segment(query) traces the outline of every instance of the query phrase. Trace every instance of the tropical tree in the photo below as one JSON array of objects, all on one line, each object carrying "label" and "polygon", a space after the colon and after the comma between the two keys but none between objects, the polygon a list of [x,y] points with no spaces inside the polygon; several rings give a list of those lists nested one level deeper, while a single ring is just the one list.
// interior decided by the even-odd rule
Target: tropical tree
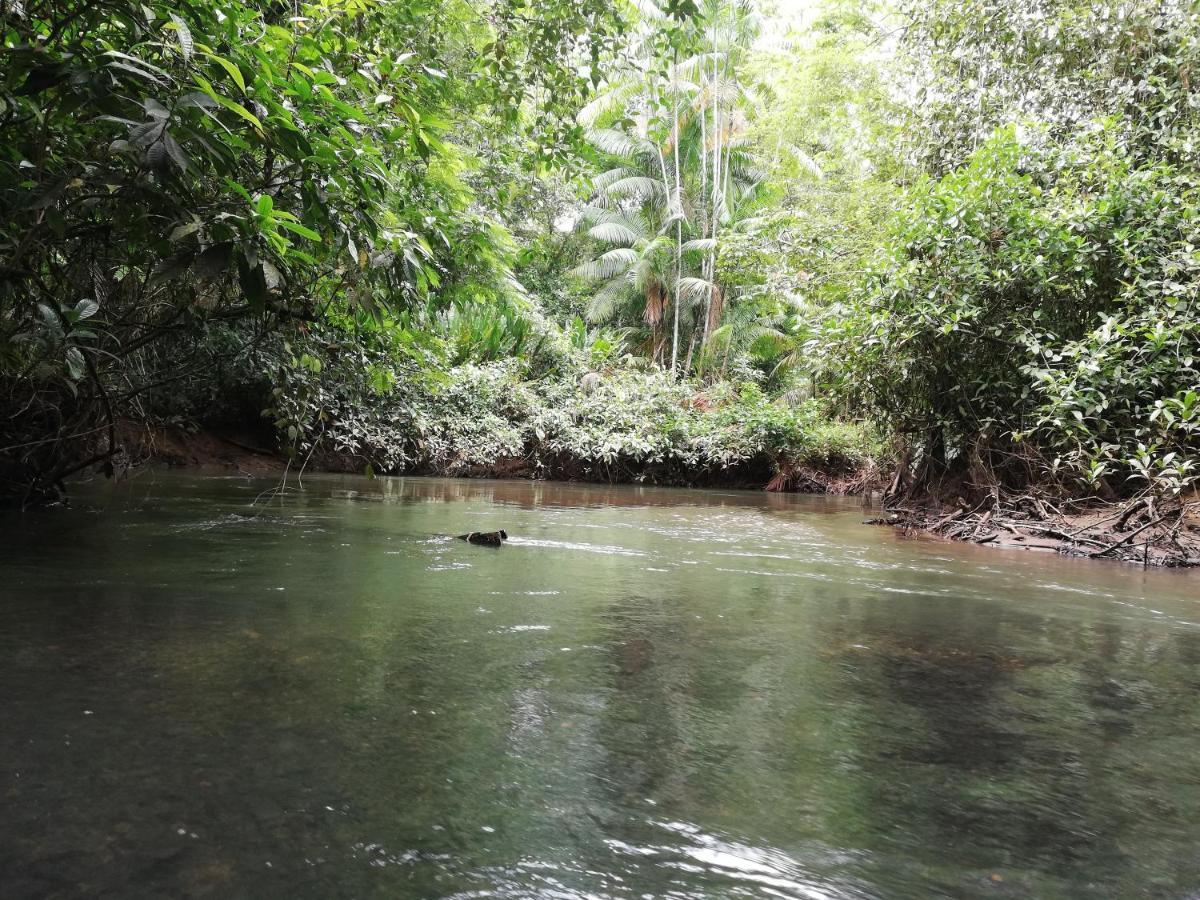
[{"label": "tropical tree", "polygon": [[892,19],[885,4],[826,0],[777,38],[753,46],[744,65],[758,101],[744,136],[767,177],[750,215],[736,217],[723,232],[717,257],[717,280],[729,301],[743,308],[719,327],[720,340],[702,362],[708,368],[726,368],[726,360],[743,354],[762,379],[781,389],[796,383],[806,394],[818,390],[824,370],[838,363],[804,349],[825,317],[838,317],[859,275],[875,255],[879,229],[898,201],[899,183],[906,176],[897,147],[903,111],[890,80]]},{"label": "tropical tree", "polygon": [[[698,18],[681,22],[665,17],[650,22],[644,65],[611,84],[581,114],[603,170],[592,178],[590,204],[579,217],[579,223],[604,251],[574,271],[599,286],[589,311],[596,321],[640,319],[650,330],[645,345],[652,359],[664,363],[669,342],[671,371],[690,371],[695,353],[721,320],[724,294],[715,278],[718,232],[747,212],[762,183],[744,134],[752,97],[736,80],[736,64],[754,34],[746,4],[710,4]],[[667,51],[671,61],[655,66]]]},{"label": "tropical tree", "polygon": [[471,195],[459,178],[464,153],[448,139],[455,117],[491,116],[505,129],[531,129],[539,160],[555,160],[578,133],[572,115],[593,79],[576,64],[608,51],[619,33],[621,9],[595,0],[526,5],[496,0],[485,19],[459,0],[426,3],[320,0],[290,4],[211,4],[203,1],[37,0],[0,6],[0,326],[0,483],[29,495],[48,494],[70,472],[119,456],[121,419],[144,416],[158,396],[212,366],[212,329],[240,328],[228,349],[236,355],[274,334],[318,323],[336,306],[375,320],[436,296],[445,276],[490,266],[486,246],[469,239]]},{"label": "tropical tree", "polygon": [[[985,497],[1050,484],[1115,496],[1145,489],[1159,498],[1180,496],[1200,473],[1200,407],[1196,395],[1200,326],[1197,316],[1200,188],[1192,151],[1200,140],[1192,72],[1200,68],[1200,15],[1191,4],[1150,2],[1066,4],[1007,0],[907,6],[906,50],[923,79],[912,118],[928,127],[918,134],[914,159],[932,174],[914,184],[900,211],[885,227],[886,241],[839,317],[830,319],[826,357],[840,362],[843,389],[904,438],[915,462],[911,487],[923,489],[945,477],[965,476],[967,487]],[[987,103],[949,102],[986,96]]]}]

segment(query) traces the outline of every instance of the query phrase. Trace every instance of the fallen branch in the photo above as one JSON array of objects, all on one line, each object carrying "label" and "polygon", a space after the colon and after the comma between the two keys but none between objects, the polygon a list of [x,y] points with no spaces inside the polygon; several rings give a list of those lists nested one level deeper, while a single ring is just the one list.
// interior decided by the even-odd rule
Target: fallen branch
[{"label": "fallen branch", "polygon": [[1071,543],[1082,542],[1095,544],[1099,546],[1104,546],[1103,542],[1095,539],[1080,537],[1078,533],[1073,533],[1050,527],[1040,523],[1024,523],[1018,522],[1008,523],[999,521],[996,523],[1012,528],[1026,528],[1041,536],[1057,538]]},{"label": "fallen branch", "polygon": [[1157,525],[1169,518],[1171,514],[1167,514],[1151,520],[1129,534],[1120,540],[1090,554],[1091,557],[1095,557],[1102,556],[1118,548],[1131,541],[1140,534],[1153,526]]}]

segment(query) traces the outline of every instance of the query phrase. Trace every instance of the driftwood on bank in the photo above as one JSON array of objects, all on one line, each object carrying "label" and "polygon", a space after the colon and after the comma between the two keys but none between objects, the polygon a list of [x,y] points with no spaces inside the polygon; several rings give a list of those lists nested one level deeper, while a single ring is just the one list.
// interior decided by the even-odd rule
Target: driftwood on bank
[{"label": "driftwood on bank", "polygon": [[1077,557],[1116,559],[1148,566],[1200,566],[1200,490],[1172,494],[1147,489],[1133,496],[1125,495],[1101,478],[1093,495],[1081,496],[1078,485],[1060,480],[1037,450],[1027,445],[997,445],[984,435],[950,459],[936,429],[902,455],[883,501],[886,515],[871,522],[992,546],[1046,550]]},{"label": "driftwood on bank", "polygon": [[887,515],[872,522],[937,534],[946,538],[996,546],[1044,550],[1080,557],[1117,559],[1146,566],[1200,566],[1200,499],[1139,497],[1120,502],[1086,501],[1059,501],[1033,493],[1013,494],[993,488],[984,500],[971,504],[959,498],[949,508],[926,497],[924,502],[894,502],[887,504]]}]

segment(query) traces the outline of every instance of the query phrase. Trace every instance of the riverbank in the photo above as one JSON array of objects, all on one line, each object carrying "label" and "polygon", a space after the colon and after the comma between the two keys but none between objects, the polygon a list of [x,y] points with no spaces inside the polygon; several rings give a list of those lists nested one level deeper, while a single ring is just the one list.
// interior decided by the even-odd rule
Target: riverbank
[{"label": "riverbank", "polygon": [[[888,506],[884,515],[869,521],[909,532],[923,532],[951,540],[1010,549],[1023,549],[1081,558],[1112,559],[1145,566],[1200,567],[1200,495],[1172,502],[1132,501],[1120,504],[1081,499],[1058,501],[1030,495],[971,506],[962,501]],[[853,465],[843,458],[833,465],[797,463],[761,455],[725,468],[689,468],[670,461],[639,462],[621,458],[605,465],[561,453],[550,456],[509,455],[441,468],[429,461],[378,474],[477,479],[501,479],[761,490],[769,492],[866,496],[883,490],[889,473],[872,459]],[[288,476],[302,471],[362,474],[363,462],[348,453],[316,452],[300,466],[290,465],[286,455],[263,446],[262,435],[171,426],[133,426],[130,422],[121,431],[132,464],[230,471],[249,476]]]},{"label": "riverbank", "polygon": [[1146,567],[1200,567],[1200,496],[1156,500],[1146,496],[1118,503],[1107,503],[1094,499],[1057,501],[1031,495],[1014,498],[989,497],[989,501],[971,506],[961,501],[952,505],[934,504],[889,507],[886,515],[872,522],[909,531],[920,531],[953,540],[1012,549],[1018,548],[1091,559],[1113,559]]},{"label": "riverbank", "polygon": [[[414,460],[409,465],[371,474],[485,479],[546,480],[608,484],[641,484],[678,487],[700,487],[760,490],[771,492],[858,495],[883,489],[884,474],[874,459],[854,460],[839,458],[823,466],[811,462],[797,463],[760,454],[727,466],[688,467],[680,461],[668,459],[638,460],[620,457],[600,462],[563,453],[541,454],[535,448],[525,455],[500,455],[490,461],[460,461]],[[249,476],[285,475],[301,471],[358,474],[366,472],[362,459],[345,452],[318,450],[300,464],[290,463],[287,455],[266,447],[261,435],[245,432],[125,423],[121,434],[129,466],[156,465],[187,469],[225,470]]]}]

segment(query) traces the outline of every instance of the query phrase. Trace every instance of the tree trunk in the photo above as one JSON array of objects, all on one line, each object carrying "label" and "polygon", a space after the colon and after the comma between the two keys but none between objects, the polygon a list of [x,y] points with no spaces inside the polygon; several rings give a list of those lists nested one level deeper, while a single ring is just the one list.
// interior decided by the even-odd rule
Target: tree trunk
[{"label": "tree trunk", "polygon": [[679,288],[682,276],[682,219],[683,213],[682,200],[679,120],[678,85],[678,52],[676,52],[672,73],[673,77],[673,151],[675,183],[675,192],[672,213],[678,217],[676,222],[677,228],[676,268],[675,298],[673,313],[673,325],[671,369],[673,375],[677,375],[680,304],[680,293]]},{"label": "tree trunk", "polygon": [[722,129],[721,119],[719,74],[717,67],[717,32],[714,25],[713,52],[713,83],[712,87],[713,97],[714,138],[713,155],[713,170],[710,195],[711,203],[711,236],[714,242],[714,247],[709,253],[709,280],[715,275],[715,242],[718,236],[719,222],[719,205],[718,194],[720,185]]},{"label": "tree trunk", "polygon": [[[705,66],[702,59],[699,66],[699,109],[701,133],[700,157],[701,167],[701,187],[698,213],[701,224],[701,237],[706,239],[709,235],[707,203],[708,187],[708,157],[707,116],[705,93]],[[709,312],[712,297],[706,299],[704,312],[702,345],[707,342]],[[705,257],[702,269],[702,276],[707,280],[711,278],[708,258]],[[689,360],[691,354],[689,348]]]}]

